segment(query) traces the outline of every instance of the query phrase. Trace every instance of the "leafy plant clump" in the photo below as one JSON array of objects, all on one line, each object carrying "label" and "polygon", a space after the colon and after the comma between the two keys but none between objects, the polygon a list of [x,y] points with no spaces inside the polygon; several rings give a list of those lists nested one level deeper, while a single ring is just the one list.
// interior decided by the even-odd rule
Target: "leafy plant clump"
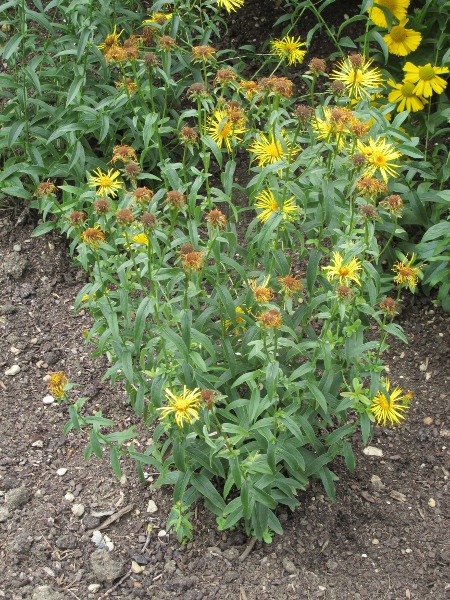
[{"label": "leafy plant clump", "polygon": [[[322,13],[329,3],[286,2],[283,36],[270,41],[253,78],[243,77],[246,58],[257,59],[253,47],[217,49],[228,11],[241,9],[244,0],[157,2],[148,16],[137,3],[36,3],[36,11],[14,0],[4,5],[3,54],[11,73],[0,76],[10,98],[2,113],[0,136],[11,152],[0,179],[3,193],[28,199],[43,215],[35,236],[57,229],[69,236],[73,258],[89,272],[90,280],[76,297],[76,308],[89,308],[95,321],[85,340],[96,345],[94,355],[107,354],[111,365],[104,377],[123,382],[135,413],[153,432],[153,444],[139,453],[134,429],[107,431],[116,425],[99,412],[89,416],[87,398],[70,401],[66,374],[52,374],[49,385],[54,397],[70,402],[67,429],[89,430],[86,457],[109,450],[112,467],[119,478],[121,458],[132,457],[144,481],[143,465],[152,465],[159,474],[155,486],[172,485],[174,506],[167,525],[176,529],[179,540],[192,537],[191,507],[200,497],[215,515],[221,531],[242,522],[246,533],[267,541],[282,529],[275,512],[279,503],[295,508],[310,478],[320,478],[330,499],[335,497],[332,461],[340,455],[350,470],[356,466],[350,438],[360,429],[364,443],[370,439],[372,423],[396,425],[404,419],[412,397],[383,377],[383,356],[390,334],[407,341],[394,319],[403,288],[415,291],[420,280],[429,287],[440,285],[440,301],[448,305],[448,198],[444,187],[448,177],[448,154],[436,132],[447,116],[445,32],[445,5],[417,10],[406,29],[407,0],[399,0],[392,12],[381,3],[363,2],[361,13],[348,22],[365,22],[365,34],[353,41],[327,23]],[[307,47],[320,30],[334,41],[339,58],[331,69],[324,57],[309,57]],[[318,23],[303,41],[296,33],[296,25],[306,11],[313,11]],[[296,96],[292,68],[308,92]],[[441,37],[430,42],[426,32],[439,24]],[[367,332],[377,326],[378,340]]]}]

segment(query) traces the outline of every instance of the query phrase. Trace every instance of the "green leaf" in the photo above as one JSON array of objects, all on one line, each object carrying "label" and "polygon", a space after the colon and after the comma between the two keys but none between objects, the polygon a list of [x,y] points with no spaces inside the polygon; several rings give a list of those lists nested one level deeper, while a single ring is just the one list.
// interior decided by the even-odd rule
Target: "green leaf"
[{"label": "green leaf", "polygon": [[72,102],[78,94],[81,88],[85,81],[85,75],[79,75],[75,77],[70,86],[67,94],[66,107],[68,107]]},{"label": "green leaf", "polygon": [[101,447],[97,434],[94,430],[95,429],[90,429],[89,436],[92,449],[96,456],[101,459],[103,456]]},{"label": "green leaf", "polygon": [[309,262],[308,263],[306,281],[307,279],[307,287],[310,294],[313,293],[314,286],[317,279],[318,268],[322,253],[321,251],[313,248],[310,252]]},{"label": "green leaf", "polygon": [[115,446],[111,446],[110,451],[110,458],[111,464],[113,471],[118,479],[120,480],[122,476],[122,474],[120,466],[119,458],[117,450]]},{"label": "green leaf", "polygon": [[216,290],[221,302],[223,305],[231,323],[236,327],[236,308],[230,293],[224,283],[221,286],[216,288]]},{"label": "green leaf", "polygon": [[218,515],[222,515],[224,510],[226,506],[225,502],[209,480],[202,474],[198,473],[194,473],[191,478],[191,482],[194,487],[200,492],[205,500],[215,508],[214,513]]},{"label": "green leaf", "polygon": [[57,223],[53,221],[49,221],[40,224],[35,228],[31,234],[31,237],[38,237],[47,233],[57,228]]}]

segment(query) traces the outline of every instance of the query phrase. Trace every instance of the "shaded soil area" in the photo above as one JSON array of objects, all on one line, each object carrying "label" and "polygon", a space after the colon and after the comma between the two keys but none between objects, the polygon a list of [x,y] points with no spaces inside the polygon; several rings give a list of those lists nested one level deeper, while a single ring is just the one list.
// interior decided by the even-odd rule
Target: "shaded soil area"
[{"label": "shaded soil area", "polygon": [[[336,504],[329,503],[320,484],[314,482],[301,497],[301,506],[293,513],[282,508],[277,512],[285,530],[284,536],[275,536],[271,545],[257,543],[242,561],[249,542],[238,528],[228,533],[218,533],[214,519],[199,502],[195,509],[193,542],[180,547],[173,535],[164,532],[170,505],[170,490],[151,491],[151,471],[148,485],[141,484],[132,464],[124,465],[125,475],[119,483],[110,469],[108,458],[103,462],[94,457],[86,463],[83,457],[86,438],[81,432],[63,436],[63,427],[68,418],[67,405],[45,404],[47,372],[63,370],[79,384],[72,396],[90,396],[87,412],[101,410],[124,430],[136,421],[120,386],[112,388],[101,380],[107,366],[105,358],[91,359],[82,334],[91,324],[88,314],[73,315],[73,300],[83,284],[83,274],[72,266],[65,242],[56,236],[31,239],[32,224],[17,228],[6,218],[1,228],[0,347],[0,562],[4,567],[0,575],[0,596],[12,600],[98,599],[134,567],[134,571],[108,597],[208,599],[299,599],[320,598],[342,600],[442,599],[450,597],[450,554],[448,477],[450,469],[450,418],[448,413],[450,378],[450,319],[426,298],[406,298],[400,319],[410,345],[394,342],[386,357],[390,380],[415,394],[405,425],[394,430],[377,428],[370,445],[378,449],[379,456],[365,456],[359,439],[354,440],[358,460],[356,471],[350,475],[338,459],[332,467],[339,475]],[[149,443],[150,432],[138,427],[140,449]],[[126,514],[92,536],[111,515],[117,516],[124,508]],[[5,375],[15,364],[20,368],[15,375]]]}]

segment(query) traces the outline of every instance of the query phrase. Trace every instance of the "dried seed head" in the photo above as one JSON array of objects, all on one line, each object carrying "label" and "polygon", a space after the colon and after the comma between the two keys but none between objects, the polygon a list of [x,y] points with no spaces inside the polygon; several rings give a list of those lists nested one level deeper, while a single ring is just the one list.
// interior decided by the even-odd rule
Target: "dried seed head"
[{"label": "dried seed head", "polygon": [[106,237],[104,233],[99,229],[94,227],[95,228],[88,228],[81,234],[81,238],[84,243],[88,246],[97,251],[101,242],[106,242]]},{"label": "dried seed head", "polygon": [[276,309],[271,309],[259,315],[258,320],[261,324],[261,326],[265,329],[280,327],[282,323],[282,317],[280,312]]},{"label": "dried seed head", "polygon": [[154,195],[154,192],[144,185],[143,187],[139,187],[134,190],[132,194],[132,196],[134,200],[142,205],[146,203],[146,202],[150,202]]},{"label": "dried seed head", "polygon": [[223,229],[226,226],[227,220],[224,214],[218,209],[214,209],[205,215],[205,220],[211,224],[211,225],[219,227],[219,229]]},{"label": "dried seed head", "polygon": [[186,203],[186,196],[182,193],[178,191],[174,190],[166,193],[166,201],[167,205],[171,208],[176,208],[181,209]]},{"label": "dried seed head", "polygon": [[337,108],[333,108],[330,115],[330,120],[338,124],[342,125],[347,123],[351,119],[353,115],[351,111],[343,107],[339,107]]},{"label": "dried seed head", "polygon": [[70,214],[69,219],[70,223],[74,226],[78,226],[85,222],[85,221],[87,217],[86,213],[82,211],[72,211]]},{"label": "dried seed head", "polygon": [[297,279],[289,275],[286,276],[278,279],[281,284],[281,288],[283,293],[288,296],[293,297],[295,293],[301,291],[304,285]]},{"label": "dried seed head", "polygon": [[145,64],[148,68],[156,67],[158,66],[160,61],[156,54],[152,53],[145,53],[143,57],[143,60]]},{"label": "dried seed head", "polygon": [[218,51],[216,49],[207,45],[202,45],[200,46],[195,46],[192,48],[193,60],[200,60],[205,61],[211,59],[215,60],[214,54]]},{"label": "dried seed head", "polygon": [[348,300],[352,299],[354,295],[350,288],[346,285],[339,285],[336,290],[337,294],[340,299],[345,301]]},{"label": "dried seed head", "polygon": [[364,154],[358,153],[353,155],[352,154],[351,160],[355,167],[360,168],[361,168],[366,164],[367,160],[366,156]]},{"label": "dried seed head", "polygon": [[[155,36],[155,32],[153,28],[151,27],[145,26],[142,31],[141,38],[145,46],[151,46]],[[147,55],[143,56],[145,62],[145,56]],[[155,56],[154,53],[153,56]]]},{"label": "dried seed head", "polygon": [[36,195],[39,199],[40,198],[50,195],[55,195],[57,189],[55,185],[48,178],[48,180],[39,184],[36,190]]},{"label": "dried seed head", "polygon": [[337,96],[340,96],[344,94],[346,89],[344,84],[340,81],[333,81],[331,85],[331,92]]},{"label": "dried seed head", "polygon": [[198,136],[197,132],[192,128],[187,126],[184,126],[179,133],[179,137],[181,141],[185,144],[192,143],[190,144],[194,144],[197,142]]},{"label": "dried seed head", "polygon": [[393,214],[400,216],[402,213],[404,204],[402,199],[399,195],[395,194],[387,197],[382,201],[380,203],[381,206]]},{"label": "dried seed head", "polygon": [[354,53],[348,56],[349,60],[355,70],[359,68],[361,68],[364,63],[364,58],[361,54],[357,53]]},{"label": "dried seed head", "polygon": [[122,161],[124,163],[133,162],[137,162],[137,157],[136,152],[131,146],[127,145],[118,145],[113,148],[113,154],[112,158],[110,162],[114,164],[118,161]]},{"label": "dried seed head", "polygon": [[183,258],[183,256],[193,252],[195,252],[195,247],[191,244],[183,244],[180,248],[180,254]]},{"label": "dried seed head", "polygon": [[203,267],[204,261],[202,252],[195,251],[182,255],[183,261],[183,268],[185,271],[189,270],[199,272]]},{"label": "dried seed head", "polygon": [[130,162],[124,166],[124,171],[126,176],[131,179],[135,179],[140,172],[141,172],[141,169],[139,165],[133,162]]},{"label": "dried seed head", "polygon": [[349,125],[349,128],[355,137],[364,137],[368,132],[370,128],[370,124],[361,122],[359,119],[352,119]]},{"label": "dried seed head", "polygon": [[326,71],[327,66],[325,60],[318,58],[312,58],[308,66],[309,66],[309,70],[313,73],[319,74],[320,73],[325,73]]},{"label": "dried seed head", "polygon": [[208,410],[212,410],[213,405],[214,407],[215,401],[216,391],[214,390],[206,389],[202,389],[201,392],[201,397],[203,401],[207,406]]},{"label": "dried seed head", "polygon": [[376,209],[373,205],[367,204],[362,206],[361,205],[360,212],[364,219],[373,220],[380,218]]},{"label": "dried seed head", "polygon": [[217,71],[217,72],[214,80],[215,84],[222,84],[222,85],[227,83],[230,81],[235,81],[236,79],[236,74],[231,69],[227,68],[222,68]]},{"label": "dried seed head", "polygon": [[170,50],[176,43],[175,39],[168,35],[163,35],[159,40],[159,46],[164,49],[166,50]]},{"label": "dried seed head", "polygon": [[264,77],[259,80],[257,85],[258,87],[258,91],[265,92],[269,91],[267,92],[273,91],[273,78],[269,77]]},{"label": "dried seed head", "polygon": [[94,204],[94,209],[97,215],[104,215],[108,213],[110,209],[110,205],[107,199],[105,198],[99,198]]},{"label": "dried seed head", "polygon": [[309,105],[303,104],[301,104],[296,107],[295,111],[295,115],[299,121],[303,124],[307,123],[308,122],[312,119],[313,114],[313,110]]},{"label": "dried seed head", "polygon": [[359,179],[356,185],[356,189],[363,195],[374,196],[387,191],[387,185],[383,181],[376,178],[370,177],[363,177]]},{"label": "dried seed head", "polygon": [[397,310],[397,303],[393,298],[387,297],[380,302],[380,310],[381,310],[386,313],[391,315],[395,315]]},{"label": "dried seed head", "polygon": [[191,99],[195,99],[199,98],[206,97],[208,96],[208,92],[207,87],[205,84],[201,83],[194,83],[188,88],[187,92],[187,96]]},{"label": "dried seed head", "polygon": [[125,226],[134,222],[135,221],[135,217],[133,213],[130,209],[121,209],[117,211],[115,216],[117,221],[121,226]]},{"label": "dried seed head", "polygon": [[155,228],[157,220],[156,216],[153,214],[148,212],[144,212],[139,219],[146,229],[152,230]]},{"label": "dried seed head", "polygon": [[273,92],[283,97],[287,98],[292,96],[293,90],[293,82],[285,77],[272,77],[272,88]]}]

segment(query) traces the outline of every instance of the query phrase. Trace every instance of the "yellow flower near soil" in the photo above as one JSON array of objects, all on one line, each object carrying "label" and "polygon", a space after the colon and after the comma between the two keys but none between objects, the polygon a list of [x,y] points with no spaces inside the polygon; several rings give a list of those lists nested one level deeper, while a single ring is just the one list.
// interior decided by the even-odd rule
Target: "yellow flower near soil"
[{"label": "yellow flower near soil", "polygon": [[411,292],[414,292],[420,277],[422,273],[420,268],[412,266],[415,260],[415,254],[413,253],[409,261],[407,255],[402,261],[398,261],[392,266],[392,271],[397,274],[393,282],[397,285],[402,285],[407,284]]},{"label": "yellow flower near soil", "polygon": [[388,420],[392,426],[400,423],[405,417],[403,413],[409,408],[409,403],[412,397],[412,391],[404,395],[402,389],[397,386],[390,394],[390,381],[386,379],[382,382],[386,392],[380,390],[372,400],[371,411],[374,415],[378,425],[386,426]]},{"label": "yellow flower near soil", "polygon": [[244,0],[216,0],[217,4],[219,8],[225,8],[229,13],[233,11],[235,12],[237,9],[242,7],[244,3]]},{"label": "yellow flower near soil", "polygon": [[430,62],[423,66],[415,66],[412,62],[408,62],[404,65],[403,69],[406,73],[403,81],[415,84],[413,92],[415,94],[426,98],[432,96],[433,92],[441,94],[447,86],[447,82],[442,78],[438,76],[449,72],[449,67],[433,67]]},{"label": "yellow flower near soil", "polygon": [[116,191],[122,188],[123,182],[116,180],[120,175],[120,171],[111,169],[107,173],[103,173],[100,169],[94,171],[95,176],[91,175],[88,182],[91,187],[98,187],[96,194],[100,196],[109,195],[116,197]]},{"label": "yellow flower near soil", "polygon": [[276,200],[272,191],[268,190],[265,190],[256,196],[257,201],[254,207],[262,210],[257,216],[258,220],[264,223],[275,213],[281,213],[284,220],[294,220],[294,216],[298,209],[294,201],[294,196],[284,200],[282,209]]},{"label": "yellow flower near soil", "polygon": [[387,81],[394,89],[389,93],[388,98],[389,102],[398,103],[397,110],[399,112],[406,110],[409,112],[415,112],[423,109],[428,102],[424,97],[416,95],[414,92],[415,86],[413,83],[405,82],[396,84],[394,81]]},{"label": "yellow flower near soil", "polygon": [[167,21],[171,19],[172,15],[172,13],[164,13],[156,12],[158,13],[153,13],[149,19],[144,20],[142,24],[145,25],[149,24],[156,23],[160,25],[164,25]]},{"label": "yellow flower near soil", "polygon": [[[408,7],[410,3],[410,0],[374,0],[373,4],[376,4],[389,10],[398,21],[402,21],[406,16]],[[388,25],[385,14],[382,9],[381,9],[376,6],[373,6],[368,9],[370,19],[379,27],[387,28]]]},{"label": "yellow flower near soil", "polygon": [[259,167],[263,167],[269,164],[273,164],[283,159],[287,159],[289,155],[293,156],[298,153],[300,149],[297,147],[292,147],[291,143],[284,136],[283,132],[276,136],[272,133],[267,136],[259,132],[258,134],[258,139],[249,147],[249,151],[255,154]]},{"label": "yellow flower near soil", "polygon": [[405,56],[416,50],[422,39],[422,35],[415,30],[404,28],[409,19],[403,19],[399,24],[392,27],[388,33],[383,37],[390,53],[400,56]]},{"label": "yellow flower near soil", "polygon": [[388,182],[388,176],[397,177],[397,170],[401,167],[394,162],[401,157],[401,153],[395,150],[392,144],[383,139],[375,140],[370,138],[367,144],[358,139],[357,145],[358,151],[366,156],[367,161],[363,175],[372,177],[378,171],[385,182]]},{"label": "yellow flower near soil", "polygon": [[184,385],[182,394],[174,394],[168,387],[165,391],[166,397],[168,401],[168,406],[157,408],[157,410],[161,411],[161,418],[164,418],[173,413],[177,427],[183,427],[185,420],[189,425],[196,419],[198,418],[198,410],[200,406],[201,391],[197,388],[191,391]]},{"label": "yellow flower near soil", "polygon": [[306,51],[300,49],[306,45],[299,37],[297,39],[292,36],[287,35],[282,39],[277,39],[271,42],[272,53],[276,55],[281,59],[286,59],[289,65],[302,64]]},{"label": "yellow flower near soil", "polygon": [[123,32],[123,29],[118,35],[117,32],[117,25],[115,25],[112,33],[107,35],[104,42],[96,47],[101,50],[106,50],[112,47],[113,46],[117,46],[120,37]]},{"label": "yellow flower near soil", "polygon": [[345,58],[337,64],[337,69],[333,70],[329,78],[338,81],[345,85],[349,97],[357,99],[365,97],[368,98],[373,90],[382,86],[383,80],[381,72],[377,67],[371,68],[374,59],[366,59],[359,55],[352,55]]},{"label": "yellow flower near soil", "polygon": [[232,149],[231,141],[234,139],[238,141],[242,141],[237,134],[245,133],[246,129],[241,125],[237,124],[233,124],[230,120],[228,113],[221,109],[216,109],[208,120],[209,126],[207,130],[208,135],[215,141],[219,148],[221,148],[224,142],[229,153]]},{"label": "yellow flower near soil", "polygon": [[323,271],[327,271],[326,276],[330,282],[338,277],[340,284],[345,283],[350,280],[354,281],[358,285],[360,285],[360,278],[358,273],[361,269],[361,262],[354,256],[349,263],[344,265],[344,260],[342,256],[339,252],[333,252],[333,258],[329,266],[322,267]]},{"label": "yellow flower near soil", "polygon": [[63,397],[65,392],[64,393],[64,388],[68,381],[66,376],[64,372],[60,371],[61,372],[55,372],[50,374],[50,379],[48,383],[48,387],[53,397],[59,399]]}]

